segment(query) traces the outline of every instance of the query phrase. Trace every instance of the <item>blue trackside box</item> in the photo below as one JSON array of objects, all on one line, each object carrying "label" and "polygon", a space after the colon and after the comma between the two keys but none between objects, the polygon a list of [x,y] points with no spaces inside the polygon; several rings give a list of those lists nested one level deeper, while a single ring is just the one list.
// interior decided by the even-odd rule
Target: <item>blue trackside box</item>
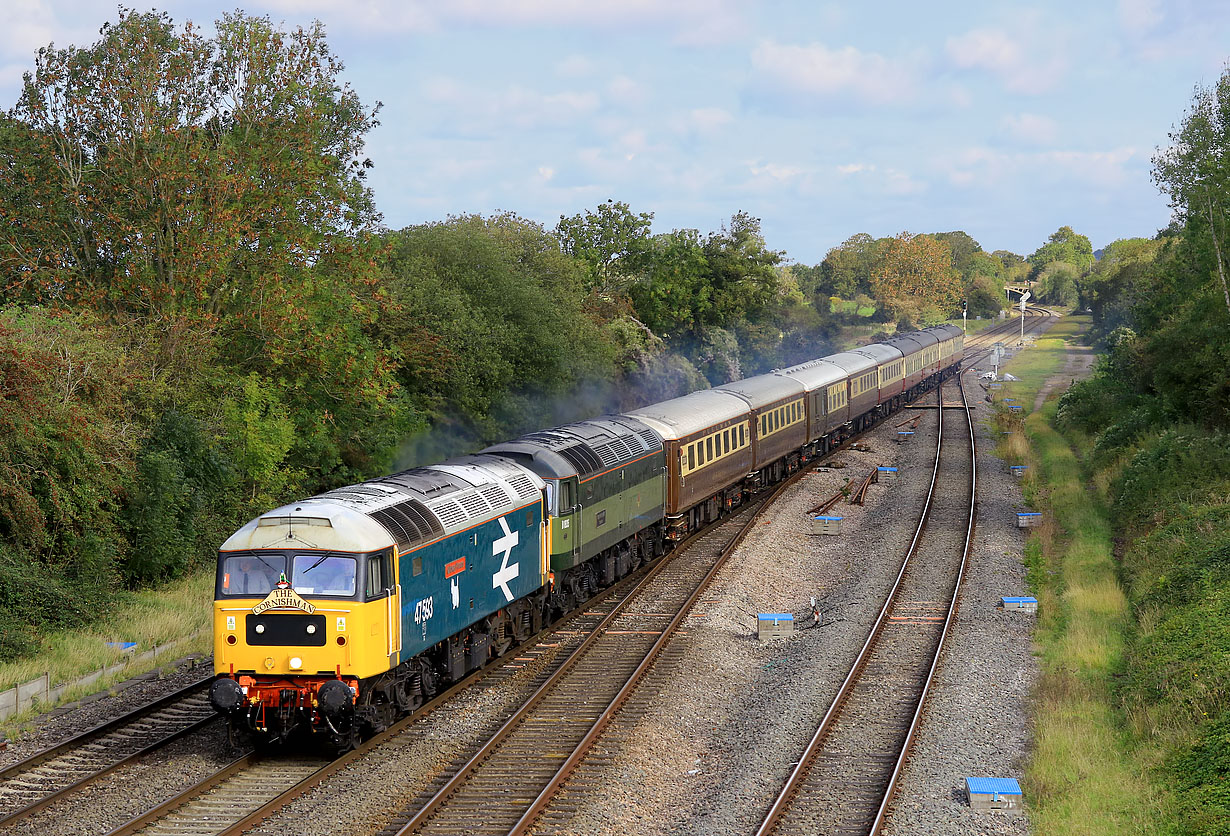
[{"label": "blue trackside box", "polygon": [[794,631],[794,615],[787,613],[759,613],[758,618],[758,639],[762,640],[790,637]]},{"label": "blue trackside box", "polygon": [[1028,596],[1004,596],[1000,599],[1002,607],[1006,610],[1016,610],[1028,612],[1036,612],[1038,603],[1036,598]]},{"label": "blue trackside box", "polygon": [[811,534],[816,535],[835,535],[840,534],[842,525],[843,517],[839,516],[831,516],[821,515],[812,517]]},{"label": "blue trackside box", "polygon": [[1017,528],[1035,527],[1042,524],[1042,514],[1039,512],[1019,512],[1017,515]]},{"label": "blue trackside box", "polygon": [[1010,810],[1019,808],[1023,800],[1023,794],[1018,782],[1012,778],[966,777],[966,788],[971,808],[978,810]]}]

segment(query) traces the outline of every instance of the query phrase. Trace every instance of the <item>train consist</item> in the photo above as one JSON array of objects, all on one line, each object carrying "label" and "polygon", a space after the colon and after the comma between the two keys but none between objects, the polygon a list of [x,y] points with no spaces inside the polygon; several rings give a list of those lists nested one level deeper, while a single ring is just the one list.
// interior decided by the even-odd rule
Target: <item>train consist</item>
[{"label": "train consist", "polygon": [[758,491],[877,422],[959,370],[963,344],[961,328],[939,326],[631,411],[535,432],[464,457],[347,486],[272,510],[245,525],[221,546],[216,580],[213,705],[237,729],[266,741],[310,732],[340,751],[381,730],[437,692],[540,630],[554,615],[572,609],[704,525],[723,516]]}]

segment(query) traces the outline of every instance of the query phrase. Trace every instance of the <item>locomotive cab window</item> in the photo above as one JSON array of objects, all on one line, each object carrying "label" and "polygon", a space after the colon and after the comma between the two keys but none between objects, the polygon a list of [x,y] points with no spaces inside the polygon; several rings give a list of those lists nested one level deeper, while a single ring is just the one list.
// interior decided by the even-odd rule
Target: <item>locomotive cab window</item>
[{"label": "locomotive cab window", "polygon": [[226,557],[222,562],[220,569],[221,578],[219,586],[222,595],[235,596],[258,596],[263,597],[268,594],[279,580],[286,569],[285,557],[281,554],[263,554],[245,553]]},{"label": "locomotive cab window", "polygon": [[316,554],[296,554],[293,559],[293,574],[290,585],[300,594],[307,594],[337,596],[354,596],[356,588],[356,559],[348,556],[326,554],[322,555]]},{"label": "locomotive cab window", "polygon": [[384,596],[391,574],[390,570],[391,554],[389,550],[368,556],[366,564],[366,598],[370,601]]}]

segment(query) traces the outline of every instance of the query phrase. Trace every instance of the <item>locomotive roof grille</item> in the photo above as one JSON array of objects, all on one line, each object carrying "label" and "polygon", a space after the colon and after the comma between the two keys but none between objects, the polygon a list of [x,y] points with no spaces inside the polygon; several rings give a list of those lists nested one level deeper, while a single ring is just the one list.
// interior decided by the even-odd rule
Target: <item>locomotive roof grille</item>
[{"label": "locomotive roof grille", "polygon": [[573,446],[559,449],[556,452],[572,464],[579,474],[587,474],[603,470],[603,462],[595,452],[583,445],[578,444]]},{"label": "locomotive roof grille", "polygon": [[458,501],[469,517],[475,517],[484,516],[490,509],[484,499],[476,492],[468,492],[458,497]]},{"label": "locomotive roof grille", "polygon": [[647,450],[653,450],[661,448],[661,440],[651,431],[647,429],[640,432],[639,436],[645,444]]},{"label": "locomotive roof grille", "polygon": [[384,527],[397,543],[399,551],[405,551],[417,543],[426,541],[443,534],[443,528],[437,518],[419,501],[411,499],[386,508],[370,512],[369,516]]}]

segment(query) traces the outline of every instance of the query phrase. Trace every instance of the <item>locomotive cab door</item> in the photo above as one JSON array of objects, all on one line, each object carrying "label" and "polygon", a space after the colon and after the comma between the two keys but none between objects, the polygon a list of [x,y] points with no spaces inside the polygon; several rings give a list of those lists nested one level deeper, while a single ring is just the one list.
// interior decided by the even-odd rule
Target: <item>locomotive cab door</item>
[{"label": "locomotive cab door", "polygon": [[363,638],[369,642],[373,653],[379,647],[389,659],[390,666],[397,664],[394,655],[400,647],[400,626],[398,622],[400,615],[399,596],[400,586],[396,582],[396,569],[394,561],[394,551],[390,548],[378,554],[371,555],[368,559],[366,577],[366,600],[374,608],[368,617],[370,621],[370,633]]}]

